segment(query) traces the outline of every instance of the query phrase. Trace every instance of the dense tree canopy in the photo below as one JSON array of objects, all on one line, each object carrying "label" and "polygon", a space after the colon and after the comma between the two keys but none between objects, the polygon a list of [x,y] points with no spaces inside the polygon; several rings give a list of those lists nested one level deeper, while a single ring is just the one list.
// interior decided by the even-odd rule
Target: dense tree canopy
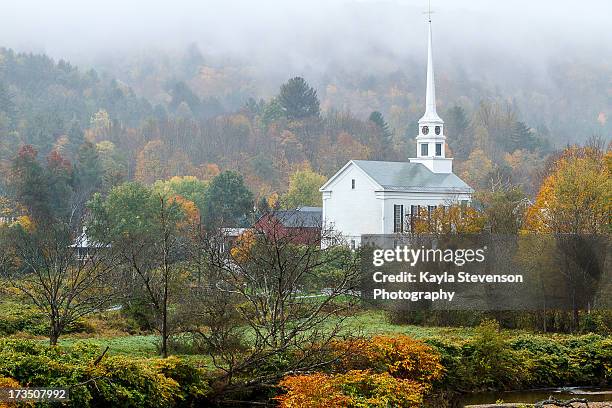
[{"label": "dense tree canopy", "polygon": [[[236,90],[234,83],[243,73],[229,73],[225,69],[197,66],[206,60],[196,48],[189,50],[179,63],[181,74],[161,83],[144,73],[135,82],[147,80],[147,86],[138,86],[139,92],[152,97],[147,90],[150,83],[159,93],[154,108],[127,85],[92,71],[82,72],[65,61],[56,62],[43,55],[20,54],[4,49],[0,50],[0,166],[4,170],[0,182],[12,200],[22,196],[30,210],[38,213],[53,211],[41,207],[65,193],[67,201],[48,204],[63,214],[96,191],[104,194],[123,182],[135,180],[148,184],[186,176],[209,182],[222,171],[233,171],[242,175],[244,186],[253,193],[253,201],[264,203],[273,195],[291,197],[297,189],[290,183],[295,172],[308,167],[323,177],[330,177],[350,159],[403,160],[414,155],[416,123],[423,108],[420,92],[406,89],[405,78],[358,81],[354,78],[317,80],[317,91],[302,77],[290,78],[266,99],[251,93],[249,85]],[[454,158],[455,172],[477,190],[488,190],[499,184],[516,184],[530,197],[535,196],[541,180],[542,168],[557,136],[551,123],[541,123],[519,110],[520,104],[507,98],[492,98],[476,84],[459,82],[455,85],[463,91],[451,90],[450,103],[441,100],[440,108],[448,143],[447,155]],[[38,154],[29,164],[18,158],[21,147],[29,143]],[[313,194],[289,200],[295,206],[321,201]],[[205,200],[191,197],[202,214],[207,214]],[[12,176],[21,172],[30,182],[22,184]],[[610,123],[600,114],[597,118],[603,130]],[[235,89],[235,94],[219,96],[220,89]],[[569,75],[566,71],[557,71],[558,76]],[[221,99],[232,102],[224,108]]]}]

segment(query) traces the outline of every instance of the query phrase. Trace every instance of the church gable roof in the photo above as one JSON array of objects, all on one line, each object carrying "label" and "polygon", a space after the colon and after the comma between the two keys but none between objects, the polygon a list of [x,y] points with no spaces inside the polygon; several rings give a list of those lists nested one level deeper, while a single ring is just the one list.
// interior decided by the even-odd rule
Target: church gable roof
[{"label": "church gable roof", "polygon": [[365,172],[386,190],[391,191],[422,192],[443,192],[472,193],[474,190],[457,176],[453,173],[434,173],[421,163],[378,161],[352,160],[352,162]]}]

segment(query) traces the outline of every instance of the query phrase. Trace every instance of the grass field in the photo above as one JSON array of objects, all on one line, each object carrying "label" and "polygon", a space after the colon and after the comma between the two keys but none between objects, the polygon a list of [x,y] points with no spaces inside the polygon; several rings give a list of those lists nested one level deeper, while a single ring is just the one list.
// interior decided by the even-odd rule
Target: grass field
[{"label": "grass field", "polygon": [[[601,384],[607,376],[602,369],[610,355],[609,338],[591,334],[540,334],[525,330],[499,330],[495,322],[485,322],[479,327],[434,327],[392,323],[384,310],[361,310],[343,320],[343,334],[363,337],[373,344],[393,344],[394,353],[419,353],[423,350],[439,355],[445,371],[443,380],[430,396],[433,406],[437,406],[440,398],[455,398],[466,393],[475,395],[475,401],[495,402],[498,398],[479,394],[484,390],[523,390],[533,388]],[[45,316],[20,299],[0,300],[0,338],[30,339],[36,342],[5,341],[4,360],[20,355],[19,370],[12,369],[10,363],[5,370],[9,376],[28,384],[33,377],[30,369],[38,376],[39,367],[50,367],[41,371],[50,378],[64,377],[64,367],[59,373],[53,371],[54,364],[36,363],[49,352],[55,364],[65,364],[66,356],[78,355],[78,365],[71,360],[65,367],[67,379],[80,370],[84,370],[108,348],[104,365],[122,379],[127,367],[138,375],[129,390],[139,390],[151,370],[181,369],[171,372],[177,375],[192,372],[202,373],[207,380],[201,381],[199,376],[182,378],[199,386],[208,384],[208,379],[221,378],[222,370],[204,350],[197,340],[187,334],[182,337],[174,337],[170,343],[170,355],[181,357],[162,361],[159,355],[159,336],[142,328],[134,319],[115,310],[97,313],[79,321],[70,332],[60,337],[59,345],[66,347],[49,351]],[[406,335],[415,339],[428,340],[429,347],[419,348],[413,340],[393,335]],[[24,344],[36,351],[28,355],[15,351]],[[263,369],[276,369],[284,360],[271,359],[271,363]],[[83,344],[94,346],[98,349],[75,347]],[[337,321],[329,320],[329,330]],[[251,331],[245,330],[245,336],[253,335]],[[377,335],[391,335],[387,337],[372,338]],[[253,343],[247,338],[245,343]]]},{"label": "grass field", "polygon": [[[367,311],[348,318],[344,321],[346,333],[368,336],[379,334],[405,334],[418,339],[425,339],[435,337],[443,337],[447,339],[462,339],[469,338],[475,332],[473,328],[424,327],[412,325],[400,325],[389,323],[384,311]],[[96,333],[87,335],[80,334],[76,335],[67,335],[60,337],[59,345],[73,345],[78,342],[92,344],[104,348],[109,347],[109,354],[128,355],[138,357],[152,357],[157,356],[158,352],[157,346],[158,338],[155,334],[141,335],[102,336]],[[205,357],[192,355],[185,357],[194,358],[201,358]]]}]

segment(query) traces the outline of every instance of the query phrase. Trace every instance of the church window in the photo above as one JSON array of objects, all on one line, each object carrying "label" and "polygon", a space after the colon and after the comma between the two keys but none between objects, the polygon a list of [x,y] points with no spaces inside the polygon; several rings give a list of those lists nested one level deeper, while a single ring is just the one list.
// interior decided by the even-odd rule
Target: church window
[{"label": "church window", "polygon": [[427,135],[429,131],[429,130],[428,126],[423,126],[422,129],[422,133],[423,135]]},{"label": "church window", "polygon": [[421,156],[428,156],[428,144],[424,143],[422,144],[421,145]]},{"label": "church window", "polygon": [[442,143],[436,143],[435,148],[435,152],[436,156],[441,156],[442,154]]},{"label": "church window", "polygon": [[415,224],[416,218],[418,215],[418,206],[416,205],[411,205],[410,210],[410,230],[413,231],[415,227]]},{"label": "church window", "polygon": [[436,135],[440,135],[441,131],[441,126],[435,126],[435,133]]},{"label": "church window", "polygon": [[401,205],[394,205],[394,232],[403,232],[403,206]]},{"label": "church window", "polygon": [[427,206],[428,214],[428,222],[430,230],[431,230],[432,226],[432,221],[433,221],[432,217],[436,208],[436,206],[434,205],[429,205]]},{"label": "church window", "polygon": [[351,188],[354,189],[355,189],[355,183],[356,185],[355,179],[352,179],[351,182]]},{"label": "church window", "polygon": [[428,208],[428,217],[431,217],[433,212],[436,208],[436,206],[434,205],[429,205]]}]

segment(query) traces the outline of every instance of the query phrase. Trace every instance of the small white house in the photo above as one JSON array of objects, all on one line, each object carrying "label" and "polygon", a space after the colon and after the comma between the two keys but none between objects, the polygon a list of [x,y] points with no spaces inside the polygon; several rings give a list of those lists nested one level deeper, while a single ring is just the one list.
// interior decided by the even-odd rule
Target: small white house
[{"label": "small white house", "polygon": [[473,189],[452,172],[452,158],[445,157],[446,139],[443,120],[436,113],[435,86],[433,67],[431,24],[429,20],[429,32],[426,100],[426,112],[419,121],[416,157],[404,162],[396,162],[351,160],[320,188],[323,196],[323,207],[322,218],[326,228],[332,228],[341,233],[348,242],[354,247],[359,245],[363,234],[390,234],[408,231],[410,214],[416,214],[420,208],[432,208],[436,206],[471,202]]}]

